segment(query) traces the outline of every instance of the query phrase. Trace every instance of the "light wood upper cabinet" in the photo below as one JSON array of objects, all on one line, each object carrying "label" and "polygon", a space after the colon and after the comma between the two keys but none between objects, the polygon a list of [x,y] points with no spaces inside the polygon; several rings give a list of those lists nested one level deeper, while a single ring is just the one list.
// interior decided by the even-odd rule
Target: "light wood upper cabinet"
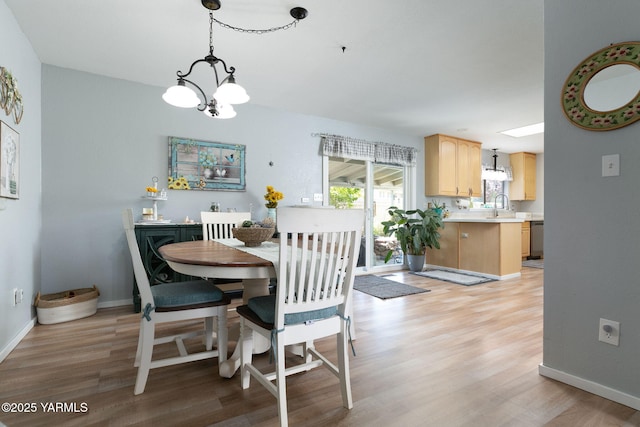
[{"label": "light wood upper cabinet", "polygon": [[522,152],[510,154],[510,162],[513,173],[513,180],[510,184],[510,193],[509,195],[511,200],[536,200],[536,155],[532,153]]},{"label": "light wood upper cabinet", "polygon": [[477,197],[481,196],[481,143],[451,137],[446,135],[438,134],[425,137],[425,196]]}]

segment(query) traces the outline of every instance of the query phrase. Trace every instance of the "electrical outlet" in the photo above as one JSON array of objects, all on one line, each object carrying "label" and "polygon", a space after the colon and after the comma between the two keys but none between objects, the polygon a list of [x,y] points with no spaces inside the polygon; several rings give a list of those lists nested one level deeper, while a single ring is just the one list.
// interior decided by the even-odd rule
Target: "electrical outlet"
[{"label": "electrical outlet", "polygon": [[604,319],[601,318],[599,324],[599,341],[601,341],[615,346],[619,346],[620,330],[620,323],[615,321]]},{"label": "electrical outlet", "polygon": [[314,202],[322,202],[323,200],[323,194],[321,193],[314,193],[313,198]]},{"label": "electrical outlet", "polygon": [[18,289],[16,296],[16,304],[22,303],[24,295],[24,293],[23,289]]},{"label": "electrical outlet", "polygon": [[302,197],[301,199],[301,203],[306,204],[310,203],[310,198],[308,197]]}]

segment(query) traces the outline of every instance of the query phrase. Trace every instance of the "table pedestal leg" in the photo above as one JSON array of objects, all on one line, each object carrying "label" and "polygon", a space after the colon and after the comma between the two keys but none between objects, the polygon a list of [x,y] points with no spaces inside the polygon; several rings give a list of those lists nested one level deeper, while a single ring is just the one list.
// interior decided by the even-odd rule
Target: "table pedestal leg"
[{"label": "table pedestal leg", "polygon": [[[219,376],[226,378],[231,378],[240,366],[240,347],[239,342],[240,328],[240,324],[234,324],[229,331],[229,340],[236,340],[236,346],[232,355],[228,360],[219,364]],[[269,279],[243,279],[243,303],[247,304],[248,300],[256,296],[269,295]],[[270,341],[261,336],[254,334],[253,341],[254,348],[253,353],[258,354],[268,351],[270,347]]]}]

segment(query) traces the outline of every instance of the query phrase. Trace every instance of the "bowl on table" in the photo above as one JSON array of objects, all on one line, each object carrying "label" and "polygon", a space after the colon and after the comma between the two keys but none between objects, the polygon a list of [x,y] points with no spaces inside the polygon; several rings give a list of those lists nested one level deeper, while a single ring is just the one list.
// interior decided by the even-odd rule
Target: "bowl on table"
[{"label": "bowl on table", "polygon": [[273,236],[275,232],[275,228],[251,227],[241,227],[237,228],[232,228],[232,232],[234,237],[240,241],[244,242],[245,246],[249,247],[253,247],[260,246],[262,242],[269,240]]}]

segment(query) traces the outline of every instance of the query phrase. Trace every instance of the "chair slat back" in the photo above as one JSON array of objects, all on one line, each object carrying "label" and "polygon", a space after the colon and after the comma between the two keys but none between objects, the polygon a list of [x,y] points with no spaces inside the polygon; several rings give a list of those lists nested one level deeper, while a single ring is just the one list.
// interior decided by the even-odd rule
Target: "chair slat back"
[{"label": "chair slat back", "polygon": [[147,274],[141,257],[134,229],[134,221],[133,212],[131,208],[123,210],[122,219],[130,254],[132,260],[135,279],[140,293],[141,301],[143,307],[148,303],[153,304],[153,297],[151,293],[151,289]]},{"label": "chair slat back", "polygon": [[[285,314],[304,312],[336,306],[343,316],[353,288],[353,281],[364,223],[364,215],[362,210],[317,209],[307,208],[279,208],[278,213],[278,229],[281,235],[278,274],[277,300],[275,321],[278,329],[283,327]],[[289,234],[291,239],[285,239]]]},{"label": "chair slat back", "polygon": [[224,239],[229,239],[233,238],[232,228],[236,227],[240,227],[245,220],[251,220],[251,212],[211,212],[203,211],[201,214],[201,218],[203,233],[203,240]]}]

